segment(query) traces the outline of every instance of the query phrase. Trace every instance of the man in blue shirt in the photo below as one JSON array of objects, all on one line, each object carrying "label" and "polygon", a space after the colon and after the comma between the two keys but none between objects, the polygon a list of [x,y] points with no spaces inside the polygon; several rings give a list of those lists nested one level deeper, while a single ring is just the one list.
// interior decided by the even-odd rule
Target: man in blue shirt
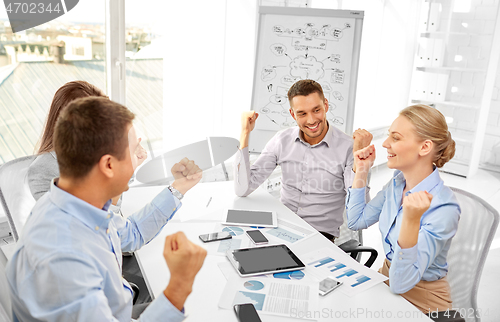
[{"label": "man in blue shirt", "polygon": [[[142,209],[126,219],[109,211],[112,197],[119,195],[128,189],[128,183],[138,162],[134,153],[139,144],[132,123],[134,115],[123,106],[104,98],[91,97],[77,100],[68,105],[60,115],[54,132],[54,144],[61,176],[51,182],[50,191],[39,200],[33,209],[7,268],[7,276],[10,287],[14,321],[131,321],[132,293],[130,285],[121,277],[122,251],[135,251],[155,237],[181,205],[180,198],[201,179],[201,170],[191,161],[184,159],[171,169],[176,180]],[[181,231],[165,239],[164,257],[171,273],[170,280],[162,295],[156,298],[140,316],[139,321],[180,321],[184,319],[183,305],[192,288],[194,278],[202,266],[206,253],[204,249],[190,242]]]}]

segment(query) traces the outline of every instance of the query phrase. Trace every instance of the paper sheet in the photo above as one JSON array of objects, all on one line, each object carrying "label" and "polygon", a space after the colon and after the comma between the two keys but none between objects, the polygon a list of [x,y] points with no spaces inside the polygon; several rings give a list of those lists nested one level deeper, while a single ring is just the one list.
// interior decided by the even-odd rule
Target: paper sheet
[{"label": "paper sheet", "polygon": [[364,291],[383,281],[387,280],[387,277],[359,263],[338,248],[322,248],[322,249],[299,256],[306,266],[305,272],[316,277],[320,281],[329,276],[343,282],[343,285],[339,287],[339,290],[351,297]]},{"label": "paper sheet", "polygon": [[301,227],[289,221],[278,218],[278,228],[273,228],[267,229],[263,232],[269,236],[273,236],[275,240],[279,241],[279,243],[291,244],[296,242],[305,240],[305,239],[314,235],[315,231],[307,228]]},{"label": "paper sheet", "polygon": [[234,304],[253,303],[255,308],[263,314],[268,314],[289,317],[299,316],[304,317],[309,312],[318,310],[319,305],[318,284],[317,282],[292,281],[253,277],[245,279],[239,278],[232,279],[227,282],[223,293],[219,302],[220,307],[226,309],[232,309]]}]

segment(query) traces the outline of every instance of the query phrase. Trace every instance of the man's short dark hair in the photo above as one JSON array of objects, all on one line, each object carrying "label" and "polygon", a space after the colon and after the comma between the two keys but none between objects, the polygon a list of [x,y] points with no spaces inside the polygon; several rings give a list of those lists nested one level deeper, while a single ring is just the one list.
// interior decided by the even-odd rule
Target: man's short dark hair
[{"label": "man's short dark hair", "polygon": [[78,99],[70,103],[61,113],[56,123],[53,141],[61,176],[78,179],[85,177],[99,161],[103,155],[110,154],[123,161],[128,145],[128,135],[127,131],[134,118],[134,114],[122,105],[102,97],[89,97]]},{"label": "man's short dark hair", "polygon": [[321,85],[313,80],[307,79],[305,80],[300,80],[292,85],[288,92],[288,98],[291,108],[292,106],[292,99],[296,96],[307,96],[313,93],[317,93],[323,101],[324,97],[323,91]]}]

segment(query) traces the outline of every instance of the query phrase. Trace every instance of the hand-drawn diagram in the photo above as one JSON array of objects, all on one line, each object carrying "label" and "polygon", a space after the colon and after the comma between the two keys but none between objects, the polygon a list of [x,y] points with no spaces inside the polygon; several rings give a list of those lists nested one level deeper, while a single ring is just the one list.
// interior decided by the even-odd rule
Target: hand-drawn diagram
[{"label": "hand-drawn diagram", "polygon": [[269,15],[261,26],[262,30],[260,46],[257,63],[257,73],[261,78],[255,80],[253,107],[261,116],[256,124],[256,128],[266,130],[278,130],[290,127],[296,124],[290,113],[290,106],[287,95],[289,88],[297,81],[303,79],[311,79],[320,83],[323,89],[325,97],[329,103],[327,118],[332,124],[345,131],[345,124],[349,95],[349,83],[353,49],[354,35],[353,25],[355,20],[351,18],[305,17],[294,17],[293,23],[287,18],[277,15]]}]

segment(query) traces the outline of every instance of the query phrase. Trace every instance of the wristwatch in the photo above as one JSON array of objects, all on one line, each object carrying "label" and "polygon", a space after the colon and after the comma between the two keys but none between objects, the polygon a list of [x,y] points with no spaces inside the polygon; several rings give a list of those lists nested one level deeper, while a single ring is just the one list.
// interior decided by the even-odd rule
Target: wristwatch
[{"label": "wristwatch", "polygon": [[180,200],[183,198],[183,194],[179,192],[179,191],[170,185],[167,186],[167,187],[176,198]]}]

